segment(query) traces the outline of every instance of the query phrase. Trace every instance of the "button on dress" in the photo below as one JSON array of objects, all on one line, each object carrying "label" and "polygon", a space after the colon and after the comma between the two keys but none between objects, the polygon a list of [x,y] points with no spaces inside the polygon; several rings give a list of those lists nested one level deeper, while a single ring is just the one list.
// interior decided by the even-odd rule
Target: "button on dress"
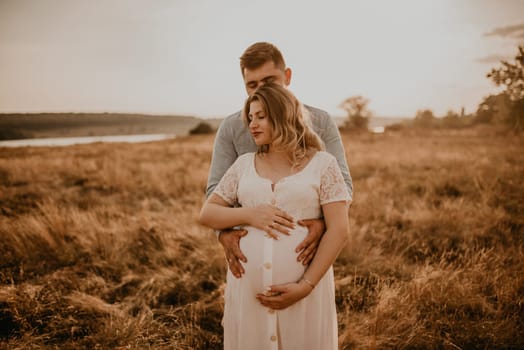
[{"label": "button on dress", "polygon": [[[229,269],[226,276],[225,301],[223,322],[224,330],[224,349],[229,350],[259,349],[264,350],[277,350],[338,349],[334,278],[332,266],[308,296],[283,310],[272,310],[261,305],[255,297],[257,293],[263,293],[268,286],[299,281],[306,269],[297,259],[296,247],[307,236],[307,228],[297,225],[289,235],[279,235],[279,240],[272,239],[265,232],[250,226],[244,227],[249,233],[240,240],[240,248],[249,261],[243,265],[246,273],[239,279],[235,278]],[[272,204],[287,212],[296,220],[317,218],[321,218],[321,205],[337,201],[349,201],[350,197],[342,175],[335,158],[329,153],[321,151],[315,154],[301,171],[280,180],[274,184],[268,179],[259,176],[255,167],[255,153],[247,153],[239,157],[222,178],[214,192],[231,205],[238,204],[244,207],[252,207],[264,204]]]}]

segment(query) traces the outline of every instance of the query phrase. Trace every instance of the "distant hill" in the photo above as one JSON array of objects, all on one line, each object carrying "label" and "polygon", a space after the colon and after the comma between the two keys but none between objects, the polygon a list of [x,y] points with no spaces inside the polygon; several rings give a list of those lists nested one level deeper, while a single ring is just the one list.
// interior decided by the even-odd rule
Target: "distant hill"
[{"label": "distant hill", "polygon": [[[0,140],[13,139],[57,137],[121,135],[144,134],[162,134],[187,135],[190,130],[203,120],[192,116],[166,116],[135,114],[91,113],[43,113],[41,114],[0,114]],[[215,127],[219,123],[209,120],[210,124]]]},{"label": "distant hill", "polygon": [[[173,134],[179,136],[188,135],[189,131],[201,122],[205,122],[217,129],[223,118],[203,119],[191,116],[150,115],[138,114],[98,113],[41,113],[39,114],[0,114],[0,140],[24,139],[29,138],[96,136],[117,135],[152,134]],[[400,118],[372,117],[370,121],[370,128],[389,125],[407,119]],[[345,117],[335,117],[336,124],[340,126],[345,122]]]}]

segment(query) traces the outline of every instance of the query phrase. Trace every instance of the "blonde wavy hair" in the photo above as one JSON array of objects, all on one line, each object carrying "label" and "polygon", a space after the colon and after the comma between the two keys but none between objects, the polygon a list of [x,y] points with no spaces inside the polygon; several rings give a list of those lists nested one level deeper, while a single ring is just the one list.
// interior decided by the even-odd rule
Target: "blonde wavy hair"
[{"label": "blonde wavy hair", "polygon": [[[288,155],[292,167],[299,167],[310,149],[314,149],[318,151],[324,150],[324,144],[317,134],[312,130],[309,124],[309,119],[306,120],[308,112],[292,93],[287,89],[280,85],[271,83],[266,83],[258,88],[252,95],[248,97],[245,103],[243,111],[243,117],[245,124],[249,127],[249,118],[250,104],[255,101],[260,102],[269,121],[272,129],[273,147],[284,150]],[[260,145],[258,149],[257,153],[267,153],[269,150],[269,145]]]}]

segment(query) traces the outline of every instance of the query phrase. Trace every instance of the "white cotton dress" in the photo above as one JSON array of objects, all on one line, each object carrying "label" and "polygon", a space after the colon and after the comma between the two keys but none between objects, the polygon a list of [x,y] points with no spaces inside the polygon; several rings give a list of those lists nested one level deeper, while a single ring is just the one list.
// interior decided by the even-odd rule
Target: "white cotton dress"
[{"label": "white cotton dress", "polygon": [[[265,232],[249,226],[244,227],[249,233],[240,240],[240,247],[249,261],[244,264],[245,274],[237,280],[228,269],[226,282],[223,324],[224,328],[224,349],[229,350],[293,350],[319,350],[338,349],[337,325],[333,271],[331,266],[314,289],[306,298],[283,310],[272,310],[261,305],[255,297],[256,293],[263,293],[268,286],[299,281],[306,268],[297,259],[295,249],[307,234],[307,228],[297,225],[290,235],[280,235],[279,241],[268,237]],[[214,192],[232,205],[237,203],[244,207],[252,207],[263,204],[273,204],[290,214],[295,220],[317,218],[321,217],[321,205],[337,201],[349,201],[350,197],[336,160],[331,154],[322,151],[316,153],[305,167],[299,172],[282,179],[272,186],[271,180],[259,176],[255,167],[255,153],[247,153],[239,157],[226,173]]]}]

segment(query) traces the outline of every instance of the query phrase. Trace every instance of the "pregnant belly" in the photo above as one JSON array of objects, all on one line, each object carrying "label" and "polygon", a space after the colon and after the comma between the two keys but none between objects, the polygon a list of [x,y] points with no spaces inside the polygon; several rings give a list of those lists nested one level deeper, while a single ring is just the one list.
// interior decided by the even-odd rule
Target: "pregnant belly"
[{"label": "pregnant belly", "polygon": [[295,252],[296,247],[303,241],[307,234],[307,229],[301,226],[299,226],[293,230],[289,236],[280,234],[278,240],[266,237],[265,232],[252,227],[246,227],[248,234],[240,240],[240,247],[244,254],[248,258],[248,262],[244,264],[245,273],[242,278],[244,282],[250,284],[254,291],[263,292],[267,286],[297,281],[303,275],[305,268],[297,259],[298,253]]}]

